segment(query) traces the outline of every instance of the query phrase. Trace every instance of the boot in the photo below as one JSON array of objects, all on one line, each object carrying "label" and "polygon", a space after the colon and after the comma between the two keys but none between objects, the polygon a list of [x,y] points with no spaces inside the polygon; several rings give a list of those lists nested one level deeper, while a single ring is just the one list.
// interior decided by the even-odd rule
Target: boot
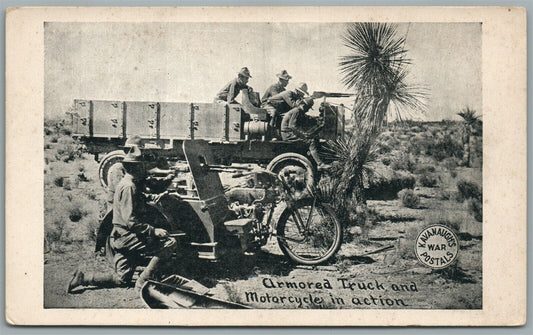
[{"label": "boot", "polygon": [[138,292],[146,281],[146,280],[154,278],[154,274],[158,267],[161,260],[159,256],[154,256],[144,270],[139,276],[135,284],[135,288]]},{"label": "boot", "polygon": [[84,273],[78,269],[73,273],[72,277],[67,286],[66,292],[68,293],[72,293],[72,291],[76,288],[83,285],[84,279]]},{"label": "boot", "polygon": [[77,288],[90,286],[103,287],[101,288],[115,287],[120,285],[113,274],[99,273],[90,273],[86,275],[80,270],[76,270],[73,274],[72,278],[69,283],[67,287],[67,293],[71,293]]},{"label": "boot", "polygon": [[116,278],[114,274],[110,273],[90,273],[86,274],[82,284],[85,286],[94,286],[102,288],[110,288],[114,287],[121,286],[121,281]]}]

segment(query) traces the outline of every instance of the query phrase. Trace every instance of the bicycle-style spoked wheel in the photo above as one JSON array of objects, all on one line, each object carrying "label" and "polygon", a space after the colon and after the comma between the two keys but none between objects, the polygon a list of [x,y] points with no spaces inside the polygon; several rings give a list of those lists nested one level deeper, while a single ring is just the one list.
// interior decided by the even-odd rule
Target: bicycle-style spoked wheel
[{"label": "bicycle-style spoked wheel", "polygon": [[342,236],[342,228],[332,208],[324,204],[319,203],[312,198],[305,198],[297,201],[294,206],[286,208],[280,217],[277,226],[278,243],[283,253],[295,262],[302,264],[311,265],[322,263],[327,260],[335,254],[341,246]]}]

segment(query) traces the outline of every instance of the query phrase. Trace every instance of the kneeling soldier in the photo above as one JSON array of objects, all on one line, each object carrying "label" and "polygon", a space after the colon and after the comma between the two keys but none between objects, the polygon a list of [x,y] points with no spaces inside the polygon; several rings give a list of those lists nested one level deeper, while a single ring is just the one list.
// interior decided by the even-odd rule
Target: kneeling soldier
[{"label": "kneeling soldier", "polygon": [[147,279],[151,279],[162,261],[168,260],[171,256],[176,244],[175,238],[170,237],[166,229],[156,228],[147,223],[142,222],[144,209],[147,200],[157,201],[168,192],[157,195],[146,195],[142,193],[144,180],[146,172],[141,157],[140,149],[134,145],[123,161],[123,166],[126,173],[115,189],[113,204],[113,229],[110,236],[110,246],[114,254],[115,273],[84,273],[79,270],[75,271],[67,287],[67,292],[71,293],[76,288],[88,286],[106,287],[129,286],[136,267],[140,264],[144,256],[153,255],[149,263],[136,281],[135,288],[139,289]]}]

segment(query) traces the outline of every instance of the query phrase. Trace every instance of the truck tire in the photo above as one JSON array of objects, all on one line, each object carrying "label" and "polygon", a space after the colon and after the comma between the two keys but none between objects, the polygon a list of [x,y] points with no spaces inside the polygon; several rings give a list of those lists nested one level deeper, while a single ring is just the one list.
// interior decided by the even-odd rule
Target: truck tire
[{"label": "truck tire", "polygon": [[282,176],[286,183],[290,186],[297,198],[304,196],[309,188],[315,184],[315,168],[308,158],[298,153],[285,153],[276,157],[268,164],[267,169]]},{"label": "truck tire", "polygon": [[126,155],[123,150],[117,150],[110,152],[104,156],[100,162],[99,167],[99,178],[101,185],[106,189],[108,185],[108,174],[111,167],[116,164],[122,162]]}]

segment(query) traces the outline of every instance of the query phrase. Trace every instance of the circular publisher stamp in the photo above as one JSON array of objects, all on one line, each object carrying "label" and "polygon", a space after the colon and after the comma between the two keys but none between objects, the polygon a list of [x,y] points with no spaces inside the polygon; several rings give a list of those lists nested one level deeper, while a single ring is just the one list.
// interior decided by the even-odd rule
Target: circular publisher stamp
[{"label": "circular publisher stamp", "polygon": [[458,255],[459,245],[457,235],[449,228],[443,225],[430,225],[432,226],[425,227],[418,235],[415,246],[415,253],[420,262],[429,267],[436,269],[442,269],[452,264],[456,259]]}]

